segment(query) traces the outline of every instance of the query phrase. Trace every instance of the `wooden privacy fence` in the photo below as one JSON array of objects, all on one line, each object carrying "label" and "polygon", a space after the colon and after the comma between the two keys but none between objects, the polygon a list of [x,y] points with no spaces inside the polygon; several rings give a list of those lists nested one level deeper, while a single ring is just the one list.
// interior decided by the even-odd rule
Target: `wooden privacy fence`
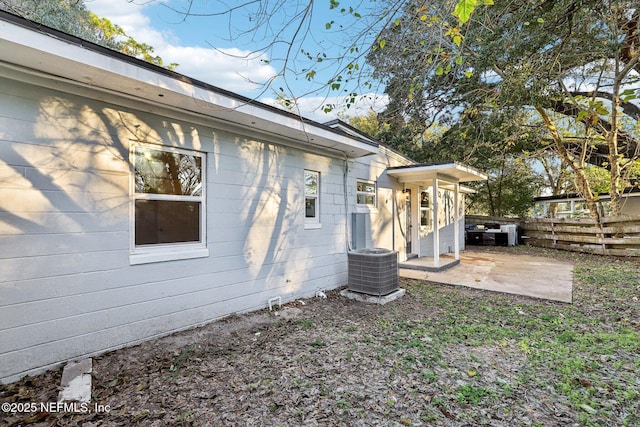
[{"label": "wooden privacy fence", "polygon": [[640,257],[640,216],[627,216],[623,217],[616,217],[602,218],[602,226],[596,226],[595,221],[588,219],[534,219],[526,220],[521,223],[521,229],[525,243],[536,246],[604,255],[625,256],[633,256]]}]

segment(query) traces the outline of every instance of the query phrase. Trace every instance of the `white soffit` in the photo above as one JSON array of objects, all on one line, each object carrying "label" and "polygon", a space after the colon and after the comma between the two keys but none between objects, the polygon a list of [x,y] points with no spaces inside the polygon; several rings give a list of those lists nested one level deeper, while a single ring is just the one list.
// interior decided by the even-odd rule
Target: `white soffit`
[{"label": "white soffit", "polygon": [[302,119],[292,114],[191,79],[185,76],[148,65],[138,65],[136,59],[119,57],[119,53],[98,48],[94,45],[69,36],[69,40],[0,19],[0,61],[88,86],[92,88],[151,103],[237,125],[249,131],[271,134],[299,142],[302,148],[312,151],[315,147],[343,152],[347,157],[358,157],[379,152],[376,144],[336,132],[318,123]]},{"label": "white soffit", "polygon": [[403,167],[395,167],[387,169],[387,174],[396,178],[402,183],[426,183],[431,180],[436,179],[452,183],[461,182],[483,181],[487,179],[487,175],[475,169],[457,162],[438,164],[428,165],[414,165]]}]

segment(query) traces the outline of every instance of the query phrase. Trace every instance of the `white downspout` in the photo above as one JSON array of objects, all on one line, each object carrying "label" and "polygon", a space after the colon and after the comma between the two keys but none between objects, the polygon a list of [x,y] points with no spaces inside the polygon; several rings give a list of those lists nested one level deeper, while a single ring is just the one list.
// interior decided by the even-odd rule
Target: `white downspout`
[{"label": "white downspout", "polygon": [[460,260],[460,230],[459,199],[459,182],[454,183],[454,256],[455,260]]},{"label": "white downspout", "polygon": [[432,191],[433,231],[433,251],[434,267],[438,268],[440,265],[439,249],[440,245],[438,219],[438,210],[439,206],[438,195],[438,185],[437,178],[433,178]]},{"label": "white downspout", "polygon": [[343,152],[344,158],[343,183],[344,204],[345,214],[345,235],[346,253],[352,251],[351,242],[349,231],[349,210],[348,181],[348,173],[349,167],[347,154]]},{"label": "white downspout", "polygon": [[395,184],[392,183],[392,187],[391,191],[392,195],[392,209],[391,213],[392,219],[392,251],[396,252],[396,226],[397,202],[396,204],[397,190]]}]

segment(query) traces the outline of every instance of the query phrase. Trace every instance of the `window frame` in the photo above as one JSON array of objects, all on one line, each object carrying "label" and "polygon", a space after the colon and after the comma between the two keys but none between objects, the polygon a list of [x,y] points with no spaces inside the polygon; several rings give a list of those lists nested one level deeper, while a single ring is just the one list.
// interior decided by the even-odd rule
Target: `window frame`
[{"label": "window frame", "polygon": [[[418,205],[419,209],[419,221],[421,229],[424,229],[428,231],[431,229],[431,224],[432,220],[431,216],[432,202],[431,204],[432,193],[429,188],[421,188],[419,192],[419,201]],[[423,205],[423,194],[425,194],[427,198],[427,205],[425,208]],[[426,218],[426,224],[423,224],[422,218]],[[423,217],[423,212],[426,214]]]},{"label": "window frame", "polygon": [[[304,225],[305,229],[314,229],[321,228],[320,215],[321,187],[321,172],[305,169],[303,173],[304,203],[303,209],[304,219]],[[315,176],[316,180],[316,189],[315,194],[308,192],[307,181],[307,175]],[[313,217],[307,217],[307,199],[315,199],[315,204],[314,202],[315,209]]]},{"label": "window frame", "polygon": [[[362,208],[377,209],[377,183],[378,182],[364,179],[356,179],[356,208]],[[360,183],[367,185],[373,185],[373,189],[374,189],[373,193],[365,191],[360,191],[358,188]],[[373,203],[359,203],[359,196],[373,196]]]},{"label": "window frame", "polygon": [[[206,174],[207,156],[205,152],[153,144],[143,143],[132,143],[130,149],[130,216],[130,265],[205,257],[209,256],[209,251],[207,247],[206,228],[207,207],[206,200]],[[195,202],[200,204],[199,221],[199,241],[164,243],[156,243],[140,245],[136,245],[136,202],[142,200],[167,201]],[[136,192],[136,158],[142,150],[149,150],[174,153],[200,157],[200,196],[169,194],[143,193]]]}]

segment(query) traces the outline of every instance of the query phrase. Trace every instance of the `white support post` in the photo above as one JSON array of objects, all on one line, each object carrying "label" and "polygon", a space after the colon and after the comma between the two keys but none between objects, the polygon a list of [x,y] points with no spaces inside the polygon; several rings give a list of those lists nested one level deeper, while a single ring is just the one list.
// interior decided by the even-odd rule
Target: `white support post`
[{"label": "white support post", "polygon": [[433,178],[432,190],[432,201],[431,206],[433,214],[432,216],[433,222],[433,251],[434,267],[440,267],[440,257],[439,250],[440,246],[438,218],[439,201],[438,198],[438,183],[437,178]]},{"label": "white support post", "polygon": [[412,241],[413,253],[417,254],[418,258],[423,256],[421,240],[420,223],[420,187],[416,187],[415,189],[412,189],[411,198],[411,202],[412,210],[411,214],[412,218],[412,228],[410,232],[412,233]]},{"label": "white support post", "polygon": [[454,185],[454,256],[455,260],[460,260],[460,229],[459,200],[459,184],[457,181]]}]

